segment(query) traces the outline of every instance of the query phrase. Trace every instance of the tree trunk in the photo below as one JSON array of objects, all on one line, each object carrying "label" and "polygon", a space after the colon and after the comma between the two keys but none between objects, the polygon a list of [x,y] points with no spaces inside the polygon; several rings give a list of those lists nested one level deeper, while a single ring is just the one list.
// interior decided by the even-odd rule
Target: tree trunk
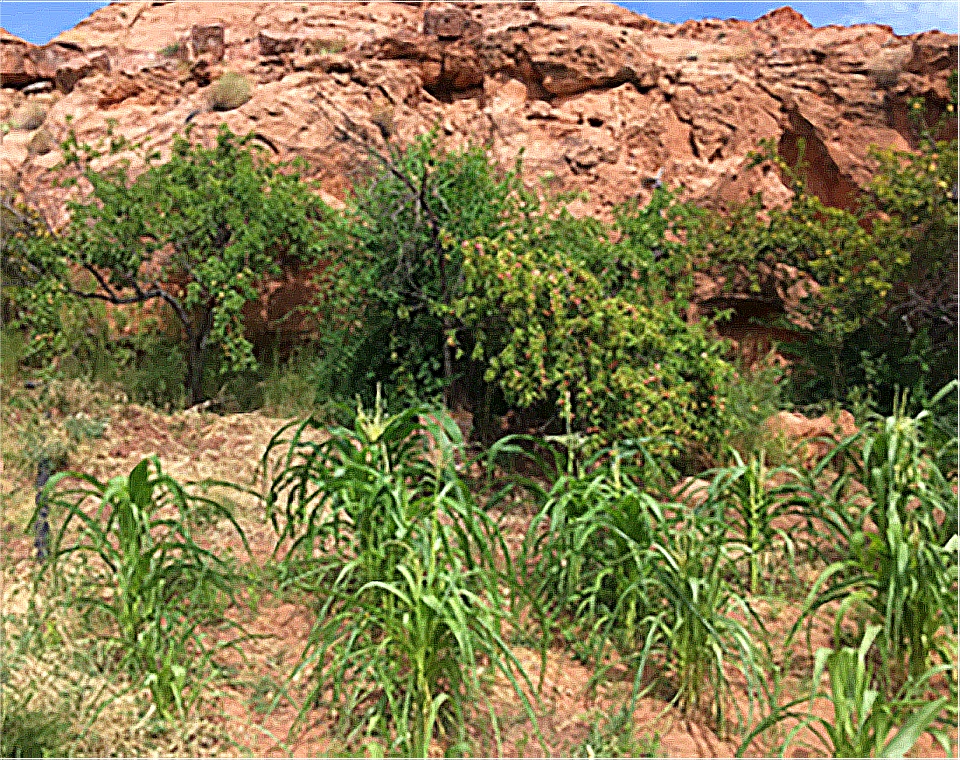
[{"label": "tree trunk", "polygon": [[191,407],[202,401],[201,393],[203,362],[203,348],[200,344],[199,333],[188,335],[188,347],[187,366],[185,379],[186,399],[186,407]]},{"label": "tree trunk", "polygon": [[212,308],[208,307],[203,309],[199,327],[195,329],[191,328],[187,330],[188,355],[185,382],[187,398],[187,407],[191,407],[205,400],[202,391],[204,356],[212,322]]}]

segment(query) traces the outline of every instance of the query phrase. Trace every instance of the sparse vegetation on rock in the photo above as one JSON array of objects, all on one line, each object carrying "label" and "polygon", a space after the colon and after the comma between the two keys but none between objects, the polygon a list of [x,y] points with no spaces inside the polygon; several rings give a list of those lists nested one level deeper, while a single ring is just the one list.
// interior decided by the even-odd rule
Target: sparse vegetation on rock
[{"label": "sparse vegetation on rock", "polygon": [[34,101],[29,101],[14,112],[10,120],[10,127],[16,130],[31,131],[39,128],[45,121],[47,114],[47,109],[41,104]]},{"label": "sparse vegetation on rock", "polygon": [[249,101],[252,96],[252,88],[247,78],[239,72],[226,72],[221,78],[211,85],[207,93],[207,106],[212,110],[222,111],[235,109]]}]

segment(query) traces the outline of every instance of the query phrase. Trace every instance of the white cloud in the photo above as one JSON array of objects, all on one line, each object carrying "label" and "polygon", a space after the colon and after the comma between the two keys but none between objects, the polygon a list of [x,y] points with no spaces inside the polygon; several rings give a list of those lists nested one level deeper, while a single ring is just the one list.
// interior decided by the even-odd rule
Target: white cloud
[{"label": "white cloud", "polygon": [[857,23],[875,23],[886,24],[892,27],[895,33],[904,35],[934,29],[956,34],[960,25],[957,18],[960,13],[960,0],[864,0],[858,4],[851,4],[844,16],[842,23],[846,25]]},{"label": "white cloud", "polygon": [[919,23],[923,30],[936,28],[948,33],[956,34],[960,28],[960,4],[955,0],[941,0],[930,2],[921,2],[919,10],[920,14]]}]

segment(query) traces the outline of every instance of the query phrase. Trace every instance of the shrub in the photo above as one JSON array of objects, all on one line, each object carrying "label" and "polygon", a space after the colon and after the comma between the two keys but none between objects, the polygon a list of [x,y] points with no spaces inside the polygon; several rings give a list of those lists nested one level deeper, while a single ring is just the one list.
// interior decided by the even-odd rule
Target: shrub
[{"label": "shrub", "polygon": [[679,250],[666,233],[680,226],[689,208],[673,205],[671,195],[661,193],[653,210],[624,210],[620,244],[612,240],[616,233],[597,220],[579,220],[522,188],[517,170],[499,176],[480,150],[438,155],[434,137],[427,137],[404,151],[394,151],[372,183],[360,190],[347,222],[329,234],[343,241],[338,291],[348,296],[341,307],[353,329],[345,326],[339,358],[340,392],[367,391],[382,379],[406,397],[434,398],[460,377],[480,434],[489,432],[493,406],[539,407],[547,423],[562,428],[562,414],[570,414],[573,428],[594,437],[592,443],[639,435],[676,437],[699,452],[714,455],[723,421],[717,398],[729,369],[720,357],[722,345],[682,317],[684,302],[669,291],[659,268],[656,247]]},{"label": "shrub", "polygon": [[10,125],[12,129],[27,131],[31,131],[40,127],[46,119],[47,111],[44,106],[36,102],[31,101],[25,104],[18,109],[11,118]]},{"label": "shrub", "polygon": [[[957,173],[957,140],[936,141],[919,117],[922,101],[912,103],[920,149],[917,153],[873,152],[878,172],[851,210],[828,207],[806,189],[799,177],[804,165],[789,167],[770,142],[755,158],[756,163],[770,160],[793,185],[795,193],[791,206],[762,214],[759,198],[728,215],[701,216],[689,239],[691,258],[716,268],[748,272],[757,286],[764,271],[779,263],[794,266],[802,277],[809,277],[819,285],[800,299],[799,311],[806,340],[790,348],[803,360],[792,374],[792,392],[795,402],[845,401],[853,394],[872,397],[883,413],[891,412],[898,387],[909,388],[914,412],[938,389],[957,377],[957,310],[956,291],[957,199],[951,192]],[[938,412],[946,418],[948,429],[956,426],[956,406],[945,403]],[[956,71],[948,111],[957,109]]]},{"label": "shrub", "polygon": [[497,240],[478,238],[462,246],[464,285],[452,308],[467,337],[463,342],[486,369],[485,380],[498,382],[510,404],[525,408],[539,402],[554,404],[571,422],[572,428],[589,436],[594,446],[623,438],[648,437],[671,440],[674,444],[654,444],[664,454],[678,448],[714,456],[725,421],[717,396],[732,370],[722,357],[724,347],[697,325],[688,325],[674,302],[659,304],[628,290],[612,296],[587,265],[552,245],[547,221],[543,229],[534,226],[529,235],[506,235]]},{"label": "shrub", "polygon": [[226,72],[221,78],[210,87],[207,97],[208,104],[211,109],[221,111],[234,109],[240,107],[252,98],[252,89],[248,80],[241,74],[237,72]]},{"label": "shrub", "polygon": [[341,295],[334,309],[344,316],[341,332],[331,337],[330,387],[332,394],[348,398],[358,392],[369,402],[378,381],[396,398],[437,399],[458,374],[466,374],[470,367],[454,358],[448,335],[457,328],[449,309],[461,277],[461,243],[481,235],[493,235],[521,224],[525,200],[516,171],[500,176],[477,147],[460,153],[444,154],[437,148],[436,135],[427,135],[411,146],[377,158],[370,179],[358,187],[343,222],[328,228],[328,235],[339,250],[336,293]]},{"label": "shrub", "polygon": [[179,41],[170,43],[157,51],[158,55],[165,58],[186,58],[186,42]]}]

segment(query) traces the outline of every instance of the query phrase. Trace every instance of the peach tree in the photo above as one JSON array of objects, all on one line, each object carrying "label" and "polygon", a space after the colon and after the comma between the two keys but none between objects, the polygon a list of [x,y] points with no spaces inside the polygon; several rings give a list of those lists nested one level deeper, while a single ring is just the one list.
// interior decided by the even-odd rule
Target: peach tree
[{"label": "peach tree", "polygon": [[146,170],[132,178],[126,161],[96,170],[93,162],[110,158],[110,152],[79,145],[73,135],[64,143],[65,167],[77,170],[73,180],[88,190],[80,200],[69,202],[69,222],[55,234],[34,237],[19,249],[31,272],[31,285],[20,294],[21,324],[30,337],[29,350],[33,357],[68,353],[71,349],[60,326],[62,313],[78,301],[97,301],[120,306],[162,301],[182,334],[186,370],[183,382],[188,405],[204,400],[204,370],[216,345],[226,373],[257,368],[253,345],[244,337],[243,305],[259,297],[268,279],[279,274],[281,257],[311,264],[323,254],[318,223],[322,210],[309,185],[302,181],[296,165],[276,165],[255,149],[254,136],[237,137],[223,126],[211,148],[177,135],[169,158],[161,163],[159,154],[146,155]]}]

